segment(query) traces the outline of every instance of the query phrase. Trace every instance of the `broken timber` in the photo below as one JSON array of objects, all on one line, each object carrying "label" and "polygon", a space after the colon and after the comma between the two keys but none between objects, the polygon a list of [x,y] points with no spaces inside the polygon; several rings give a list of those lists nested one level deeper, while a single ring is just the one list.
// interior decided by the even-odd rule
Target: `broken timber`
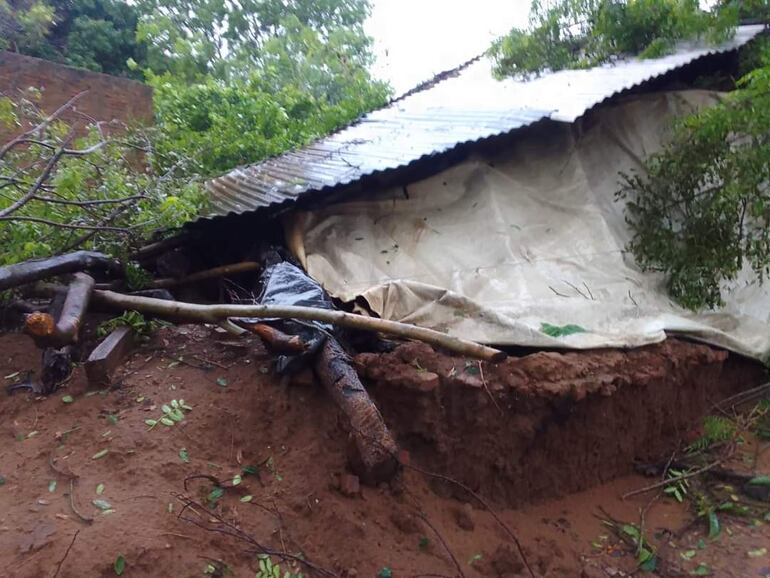
[{"label": "broken timber", "polygon": [[25,323],[25,331],[32,336],[38,344],[43,346],[47,345],[59,347],[76,343],[78,339],[80,327],[89,304],[94,285],[94,279],[85,273],[76,273],[68,288],[60,311],[54,311],[47,313],[34,313],[28,317]]},{"label": "broken timber", "polygon": [[507,357],[504,352],[481,344],[455,337],[433,330],[388,320],[367,317],[341,311],[299,306],[249,305],[218,304],[210,305],[161,300],[107,291],[96,290],[93,294],[93,302],[102,306],[121,311],[134,310],[142,313],[184,322],[199,322],[217,324],[229,318],[267,318],[296,319],[308,321],[319,321],[359,330],[380,332],[404,338],[422,341],[464,355],[487,361],[497,362]]},{"label": "broken timber", "polygon": [[85,370],[89,384],[94,387],[109,385],[113,373],[131,351],[134,345],[134,334],[130,327],[118,327],[107,336],[92,352],[85,364]]}]

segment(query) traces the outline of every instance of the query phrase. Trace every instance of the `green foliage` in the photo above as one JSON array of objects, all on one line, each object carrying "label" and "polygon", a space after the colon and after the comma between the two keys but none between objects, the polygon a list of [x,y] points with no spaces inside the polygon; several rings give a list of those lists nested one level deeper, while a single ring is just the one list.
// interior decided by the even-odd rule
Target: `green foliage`
[{"label": "green foliage", "polygon": [[113,318],[99,325],[97,329],[97,334],[100,338],[106,336],[119,327],[129,327],[133,330],[135,334],[141,337],[148,337],[157,329],[162,326],[162,322],[154,320],[148,320],[140,313],[136,311],[127,311],[118,317]]},{"label": "green foliage", "polygon": [[687,448],[690,453],[706,451],[716,444],[728,441],[734,438],[737,432],[737,425],[731,420],[725,417],[719,416],[706,416],[703,425],[703,434]]},{"label": "green foliage", "polygon": [[254,578],[302,578],[302,574],[293,572],[288,570],[282,572],[279,563],[273,563],[270,557],[266,555],[259,555],[259,569]]},{"label": "green foliage", "polygon": [[537,74],[544,71],[595,66],[621,56],[638,55],[643,58],[654,58],[668,53],[677,41],[704,38],[711,42],[720,42],[731,36],[738,21],[738,9],[731,4],[725,3],[710,11],[701,10],[698,0],[557,0],[549,1],[533,0],[528,30],[515,29],[492,45],[489,52],[496,62],[494,72],[497,77]]},{"label": "green foliage", "polygon": [[562,326],[558,326],[547,323],[541,323],[540,331],[554,338],[569,336],[578,333],[582,333],[586,331],[585,329],[578,325],[573,324],[569,324]]},{"label": "green foliage", "polygon": [[[161,406],[162,415],[157,419],[147,418],[144,423],[149,427],[148,431],[154,429],[159,423],[167,427],[171,427],[185,419],[185,412],[192,411],[192,407],[186,404],[184,399],[175,399]],[[182,456],[180,451],[180,457]]]},{"label": "green foliage", "polygon": [[[191,85],[167,75],[160,77],[150,76],[150,83],[154,86],[158,137],[155,143],[160,158],[172,158],[176,153],[194,160],[196,170],[207,176],[223,172],[242,164],[254,162],[306,143],[335,129],[385,102],[387,91],[382,85],[370,83],[364,71],[358,70],[343,82],[341,76],[335,81],[343,84],[326,94],[321,86],[317,87],[318,96],[296,83],[278,87],[278,82],[271,83],[258,75],[225,82],[209,77],[204,81]],[[335,92],[338,100],[332,102],[328,95]]]},{"label": "green foliage", "polygon": [[11,32],[0,37],[0,47],[53,61],[116,75],[138,75],[126,65],[128,58],[142,63],[145,59],[145,46],[137,41],[136,32],[139,16],[135,5],[118,0],[69,0],[65,2],[55,2],[51,0],[0,0],[0,19]]},{"label": "green foliage", "polygon": [[672,296],[683,306],[694,310],[722,305],[723,284],[733,280],[747,264],[761,282],[770,270],[770,53],[765,52],[764,66],[750,72],[738,82],[739,89],[730,94],[721,104],[685,118],[677,127],[669,145],[646,161],[643,171],[623,176],[619,197],[627,199],[626,218],[634,235],[629,246],[642,269],[664,272]]},{"label": "green foliage", "polygon": [[[190,161],[172,152],[162,164],[151,142],[152,131],[135,130],[103,123],[75,124],[58,119],[45,125],[45,117],[37,107],[37,94],[33,91],[17,102],[0,96],[0,122],[13,133],[21,133],[21,128],[42,124],[31,141],[20,142],[0,157],[0,211],[11,211],[0,219],[0,244],[4,249],[0,256],[0,265],[46,256],[77,248],[100,250],[117,256],[126,254],[154,230],[175,228],[192,218],[204,207],[204,192],[199,180],[188,176]],[[26,199],[26,203],[12,211],[13,205]],[[153,168],[153,162],[164,167],[159,172]],[[33,191],[39,180],[40,188]]]},{"label": "green foliage", "polygon": [[663,491],[681,503],[687,494],[689,485],[688,480],[681,477],[687,473],[673,468],[667,471],[667,478],[668,482]]}]

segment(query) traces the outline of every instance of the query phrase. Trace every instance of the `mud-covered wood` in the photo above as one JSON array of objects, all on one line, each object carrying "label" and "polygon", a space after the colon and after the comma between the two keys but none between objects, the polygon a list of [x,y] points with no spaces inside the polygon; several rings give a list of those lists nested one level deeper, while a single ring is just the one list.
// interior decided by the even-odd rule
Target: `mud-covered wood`
[{"label": "mud-covered wood", "polygon": [[131,352],[135,344],[133,331],[128,327],[118,327],[107,336],[92,352],[85,364],[85,370],[89,384],[93,387],[108,385],[115,371]]},{"label": "mud-covered wood", "polygon": [[272,353],[300,353],[305,351],[308,346],[299,336],[294,336],[288,335],[273,327],[267,324],[261,323],[248,323],[242,322],[238,325],[244,328],[260,337],[260,338]]},{"label": "mud-covered wood", "polygon": [[351,360],[337,341],[329,336],[315,360],[315,371],[320,381],[350,422],[352,442],[349,458],[351,467],[364,483],[372,485],[391,479],[399,468],[396,456],[398,448],[378,409],[371,399],[351,364]]},{"label": "mud-covered wood", "polygon": [[72,253],[39,260],[33,260],[11,265],[0,267],[0,291],[59,275],[99,268],[116,273],[122,271],[119,262],[101,253],[86,251],[78,251]]}]

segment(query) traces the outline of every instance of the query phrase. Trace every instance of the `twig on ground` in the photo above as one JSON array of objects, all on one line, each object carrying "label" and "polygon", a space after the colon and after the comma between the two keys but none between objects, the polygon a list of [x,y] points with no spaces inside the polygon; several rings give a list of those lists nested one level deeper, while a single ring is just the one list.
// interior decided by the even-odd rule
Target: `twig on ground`
[{"label": "twig on ground", "polygon": [[[217,533],[234,538],[249,545],[253,548],[252,553],[274,556],[282,560],[287,560],[303,566],[317,574],[331,578],[341,578],[337,574],[312,562],[301,555],[297,555],[282,551],[276,550],[261,544],[252,536],[221,517],[217,512],[207,509],[199,503],[184,495],[178,494],[172,494],[184,505],[177,517],[204,530]],[[183,516],[189,510],[196,514],[200,519]],[[206,523],[200,520],[207,520]]]},{"label": "twig on ground", "polygon": [[445,540],[438,530],[429,520],[426,514],[418,509],[418,514],[421,519],[433,532],[441,543],[453,562],[461,578],[465,578],[465,575],[460,564]]},{"label": "twig on ground", "polygon": [[648,492],[680,481],[698,476],[718,466],[725,460],[727,456],[725,456],[705,466],[693,471],[684,473],[678,476],[662,480],[658,482],[626,493],[621,496],[622,499]]},{"label": "twig on ground", "polygon": [[79,534],[80,530],[78,529],[74,534],[72,539],[63,556],[58,563],[56,571],[53,576],[53,578],[57,578],[60,572],[62,566],[70,552]]}]

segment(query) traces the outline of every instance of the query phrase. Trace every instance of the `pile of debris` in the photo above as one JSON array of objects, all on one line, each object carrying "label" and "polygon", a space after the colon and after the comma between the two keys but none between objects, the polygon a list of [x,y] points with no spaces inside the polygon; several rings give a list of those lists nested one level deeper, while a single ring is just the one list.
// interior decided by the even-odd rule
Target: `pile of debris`
[{"label": "pile of debris", "polygon": [[[259,261],[239,262],[169,278],[147,279],[140,290],[130,291],[126,271],[120,262],[100,253],[84,251],[0,267],[0,291],[12,290],[13,298],[5,308],[16,313],[25,331],[42,351],[42,366],[39,380],[28,380],[11,388],[11,392],[26,388],[44,396],[55,391],[71,374],[74,361],[85,359],[85,370],[92,387],[108,385],[112,374],[131,349],[136,337],[129,326],[118,326],[90,351],[82,351],[81,331],[88,312],[122,313],[133,310],[145,316],[178,322],[216,324],[234,335],[256,334],[276,357],[276,370],[285,374],[312,367],[319,381],[348,419],[351,433],[350,467],[365,483],[376,484],[390,479],[398,469],[398,449],[394,439],[355,371],[345,344],[351,333],[370,335],[380,333],[404,339],[419,340],[447,350],[487,361],[499,361],[506,356],[499,350],[423,328],[337,310],[327,292],[281,251],[272,247],[261,251]],[[177,301],[170,290],[208,280],[246,273],[258,276],[252,280],[253,291],[230,291],[228,303],[205,304]],[[146,262],[164,247],[155,245],[142,249],[134,257]]]}]

